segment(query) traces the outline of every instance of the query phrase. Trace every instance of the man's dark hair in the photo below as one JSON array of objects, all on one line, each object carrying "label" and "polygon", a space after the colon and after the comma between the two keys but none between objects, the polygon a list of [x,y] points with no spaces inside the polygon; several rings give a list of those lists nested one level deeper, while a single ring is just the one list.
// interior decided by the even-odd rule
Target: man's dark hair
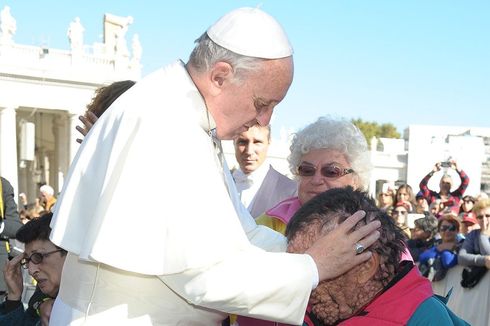
[{"label": "man's dark hair", "polygon": [[19,229],[16,234],[16,239],[22,243],[27,244],[33,241],[38,240],[50,240],[49,237],[51,231],[50,224],[53,214],[50,212],[28,222]]},{"label": "man's dark hair", "polygon": [[367,249],[374,251],[384,258],[385,269],[397,273],[401,256],[406,248],[403,231],[395,225],[394,221],[384,212],[377,207],[374,199],[365,192],[359,191],[349,186],[344,188],[336,188],[328,190],[316,196],[301,207],[294,215],[287,226],[286,233],[288,241],[292,239],[298,231],[304,230],[306,226],[317,221],[323,226],[327,225],[333,222],[340,224],[357,211],[362,210],[366,212],[366,217],[356,225],[356,228],[378,219],[381,223],[379,240]]}]

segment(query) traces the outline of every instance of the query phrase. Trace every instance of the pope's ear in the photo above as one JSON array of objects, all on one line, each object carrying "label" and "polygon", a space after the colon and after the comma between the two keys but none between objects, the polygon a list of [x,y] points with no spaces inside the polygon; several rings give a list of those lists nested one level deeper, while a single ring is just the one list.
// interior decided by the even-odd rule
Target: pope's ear
[{"label": "pope's ear", "polygon": [[210,78],[214,92],[220,92],[225,84],[233,78],[233,67],[229,63],[220,61],[215,63],[210,72]]},{"label": "pope's ear", "polygon": [[378,253],[374,252],[373,251],[371,258],[363,263],[360,264],[358,272],[357,277],[358,284],[364,284],[374,276],[379,267],[380,260],[379,255]]}]

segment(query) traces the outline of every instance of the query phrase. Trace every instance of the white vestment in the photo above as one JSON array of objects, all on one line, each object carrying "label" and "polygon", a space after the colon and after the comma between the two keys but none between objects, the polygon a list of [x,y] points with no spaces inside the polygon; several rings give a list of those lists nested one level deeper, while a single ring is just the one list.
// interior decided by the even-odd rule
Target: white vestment
[{"label": "white vestment", "polygon": [[[216,310],[276,320],[291,324],[301,324],[314,277],[311,256],[268,252],[252,245],[249,241],[264,248],[284,249],[284,239],[266,228],[258,227],[239,201],[228,169],[220,164],[208,131],[214,124],[211,116],[207,117],[205,103],[180,60],[146,77],[122,95],[101,117],[86,137],[72,164],[53,219],[51,241],[70,251],[64,266],[60,291],[51,315],[51,325],[85,324],[96,325],[219,325],[224,315]],[[142,204],[150,201],[154,206]]]},{"label": "white vestment", "polygon": [[297,192],[297,183],[293,180],[275,170],[270,164],[262,164],[258,169],[248,174],[244,174],[240,169],[236,169],[233,173],[233,177],[235,181],[238,192],[244,205],[255,219],[283,200],[296,196]]}]

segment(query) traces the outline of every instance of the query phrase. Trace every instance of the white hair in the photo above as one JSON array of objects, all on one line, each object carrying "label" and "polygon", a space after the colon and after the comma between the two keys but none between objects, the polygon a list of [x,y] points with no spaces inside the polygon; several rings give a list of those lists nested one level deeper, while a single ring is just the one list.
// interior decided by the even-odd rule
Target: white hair
[{"label": "white hair", "polygon": [[40,187],[40,192],[45,193],[51,196],[55,195],[54,194],[54,190],[51,186],[47,185],[44,185]]},{"label": "white hair", "polygon": [[195,41],[196,45],[189,57],[188,64],[192,66],[196,71],[201,72],[207,71],[210,68],[217,62],[227,62],[232,66],[236,77],[236,81],[241,81],[245,74],[248,72],[256,71],[266,59],[251,57],[238,54],[227,49],[217,44],[210,39],[206,32]]},{"label": "white hair", "polygon": [[369,185],[372,166],[370,159],[367,143],[365,137],[357,127],[348,120],[341,118],[337,119],[329,116],[319,117],[317,121],[308,125],[301,130],[294,134],[290,148],[290,153],[288,160],[290,169],[293,174],[297,176],[297,168],[300,163],[302,156],[316,149],[332,149],[343,153],[360,180],[360,188],[367,189]]}]

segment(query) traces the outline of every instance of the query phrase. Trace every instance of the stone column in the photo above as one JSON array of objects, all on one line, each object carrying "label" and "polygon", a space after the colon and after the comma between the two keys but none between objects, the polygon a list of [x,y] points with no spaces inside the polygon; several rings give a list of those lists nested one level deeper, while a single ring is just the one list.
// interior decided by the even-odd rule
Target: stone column
[{"label": "stone column", "polygon": [[[15,109],[12,105],[8,107],[0,107],[0,175],[8,180],[13,186],[16,196],[18,192],[18,176],[17,147],[16,122],[16,114]],[[17,195],[15,199],[17,200]]]}]

